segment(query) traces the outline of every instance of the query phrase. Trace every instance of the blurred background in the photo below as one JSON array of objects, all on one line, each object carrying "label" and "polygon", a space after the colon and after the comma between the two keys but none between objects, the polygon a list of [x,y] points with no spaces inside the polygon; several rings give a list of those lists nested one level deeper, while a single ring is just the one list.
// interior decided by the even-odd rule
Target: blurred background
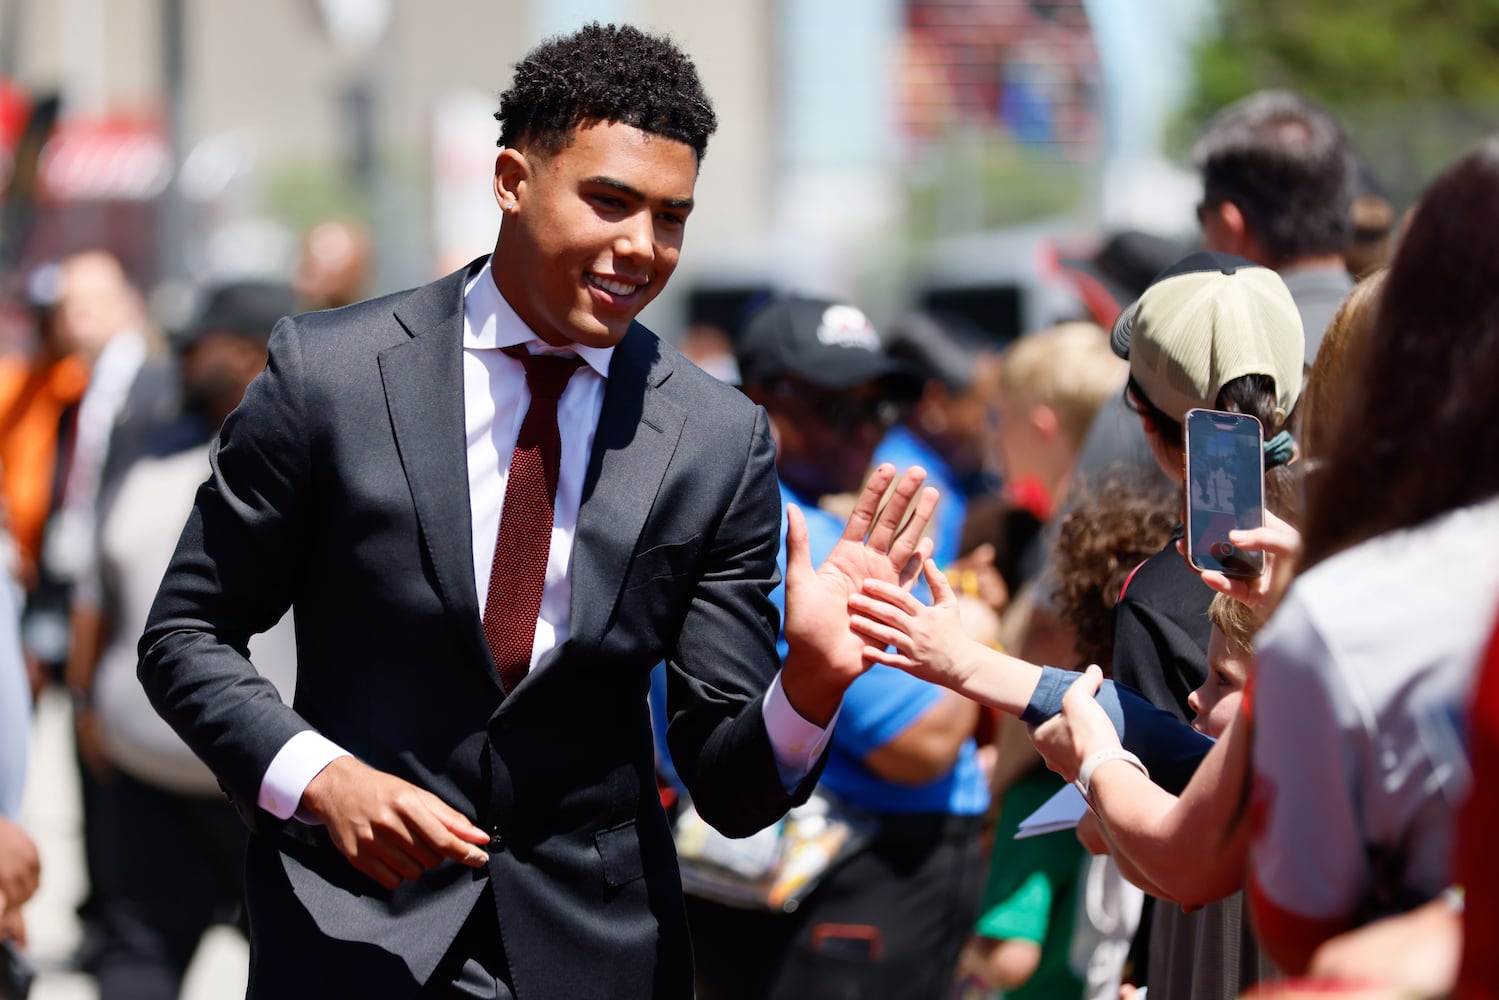
[{"label": "blurred background", "polygon": [[[860,303],[878,326],[917,308],[964,317],[997,343],[1091,311],[1077,261],[1098,261],[1113,235],[1142,232],[1186,247],[1196,240],[1200,185],[1187,156],[1194,136],[1222,105],[1262,87],[1287,86],[1327,105],[1344,120],[1372,191],[1395,220],[1438,169],[1499,126],[1499,3],[1478,0],[1012,0],[85,0],[0,0],[0,354],[29,350],[36,335],[27,282],[43,263],[98,248],[117,256],[159,331],[181,331],[202,306],[202,290],[229,281],[287,281],[307,268],[313,234],[350,269],[323,292],[298,284],[302,305],[329,304],[419,284],[491,250],[499,220],[489,185],[498,127],[491,117],[514,62],[539,40],[592,20],[627,21],[672,35],[695,59],[722,122],[702,169],[687,249],[675,279],[642,319],[667,340],[699,327],[733,331],[747,302],[775,289],[811,292]],[[24,820],[42,848],[45,880],[30,915],[32,953],[44,969],[36,1000],[89,998],[93,983],[75,970],[80,934],[75,907],[84,892],[76,764],[67,696],[54,691],[41,699]],[[243,995],[244,941],[227,930],[202,952],[184,994],[196,1000]]]},{"label": "blurred background", "polygon": [[320,218],[358,219],[374,237],[369,293],[414,285],[489,250],[498,220],[488,184],[497,127],[490,117],[514,61],[539,39],[592,19],[627,20],[673,34],[697,60],[723,122],[705,163],[684,268],[646,319],[665,337],[729,309],[758,287],[792,285],[856,299],[879,321],[911,305],[938,299],[1004,338],[1054,319],[1073,289],[1057,279],[1052,257],[1086,251],[1102,232],[1133,227],[1190,239],[1197,188],[1185,159],[1191,136],[1216,108],[1261,86],[1290,85],[1338,111],[1398,209],[1443,162],[1499,122],[1496,10],[1490,0],[1449,0],[1439,17],[1415,0],[1131,0],[499,0],[262,0],[0,0],[0,178],[5,190],[1,299],[11,300],[30,264],[84,248],[110,248],[148,295],[157,324],[171,330],[192,310],[192,290],[212,281],[288,274],[301,237]]}]

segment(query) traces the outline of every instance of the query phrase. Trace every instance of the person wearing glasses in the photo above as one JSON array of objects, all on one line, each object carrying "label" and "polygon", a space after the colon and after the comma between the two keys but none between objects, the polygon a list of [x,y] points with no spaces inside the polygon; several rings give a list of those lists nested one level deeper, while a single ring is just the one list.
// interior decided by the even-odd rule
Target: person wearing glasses
[{"label": "person wearing glasses", "polygon": [[[791,914],[737,909],[689,895],[688,908],[701,1000],[827,996],[926,998],[942,995],[977,907],[983,865],[977,834],[990,800],[972,736],[979,708],[966,698],[891,668],[874,666],[850,686],[834,723],[828,759],[819,787],[853,809],[877,817],[879,827],[869,844],[834,867]],[[748,319],[736,348],[744,392],[769,415],[783,506],[794,504],[804,512],[814,564],[842,534],[842,519],[819,505],[861,488],[877,446],[897,417],[899,404],[920,392],[920,379],[886,350],[865,313],[849,304],[808,297],[785,297],[770,301]],[[782,588],[771,599],[783,603]]]}]

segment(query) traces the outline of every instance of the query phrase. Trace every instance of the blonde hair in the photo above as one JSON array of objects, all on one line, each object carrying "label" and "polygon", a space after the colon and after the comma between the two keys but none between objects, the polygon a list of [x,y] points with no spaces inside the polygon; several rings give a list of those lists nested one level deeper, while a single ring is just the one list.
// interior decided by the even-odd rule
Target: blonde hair
[{"label": "blonde hair", "polygon": [[1111,350],[1108,334],[1099,326],[1086,322],[1068,322],[1025,335],[1014,342],[1003,355],[999,385],[1009,405],[1046,406],[1055,412],[1069,444],[1078,449],[1097,410],[1112,395],[1121,391],[1129,366]]},{"label": "blonde hair", "polygon": [[1209,621],[1223,633],[1231,649],[1241,653],[1252,653],[1252,640],[1262,624],[1252,609],[1246,604],[1223,593],[1216,593],[1210,603],[1207,614]]}]

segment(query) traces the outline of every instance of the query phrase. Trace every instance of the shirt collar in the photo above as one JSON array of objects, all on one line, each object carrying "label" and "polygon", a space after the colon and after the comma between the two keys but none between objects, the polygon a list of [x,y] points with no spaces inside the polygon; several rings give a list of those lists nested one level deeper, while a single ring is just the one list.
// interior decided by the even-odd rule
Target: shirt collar
[{"label": "shirt collar", "polygon": [[486,261],[465,287],[463,344],[466,349],[499,349],[525,343],[535,353],[574,353],[603,378],[607,378],[614,348],[601,348],[575,344],[565,349],[555,348],[541,340],[526,324],[500,292],[493,278],[490,261]]}]

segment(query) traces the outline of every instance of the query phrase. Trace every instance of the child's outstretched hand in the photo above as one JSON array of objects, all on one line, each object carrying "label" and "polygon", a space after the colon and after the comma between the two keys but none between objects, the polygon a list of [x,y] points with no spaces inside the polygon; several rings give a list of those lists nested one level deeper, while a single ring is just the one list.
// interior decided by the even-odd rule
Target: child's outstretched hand
[{"label": "child's outstretched hand", "polygon": [[963,654],[972,641],[966,637],[959,616],[958,601],[945,576],[929,557],[922,562],[922,570],[934,597],[933,605],[925,605],[907,591],[887,582],[872,578],[865,580],[861,591],[849,596],[850,627],[865,643],[863,654],[866,661],[896,667],[921,678],[951,687],[961,687],[970,666]]}]

